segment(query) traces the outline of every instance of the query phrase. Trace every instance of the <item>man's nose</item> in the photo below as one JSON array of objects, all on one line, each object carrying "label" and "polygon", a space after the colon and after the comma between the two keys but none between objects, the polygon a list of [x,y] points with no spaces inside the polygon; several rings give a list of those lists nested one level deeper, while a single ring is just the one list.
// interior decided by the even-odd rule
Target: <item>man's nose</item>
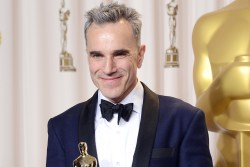
[{"label": "man's nose", "polygon": [[107,74],[110,74],[115,72],[116,70],[116,64],[113,57],[108,57],[105,62],[104,68],[104,72]]}]

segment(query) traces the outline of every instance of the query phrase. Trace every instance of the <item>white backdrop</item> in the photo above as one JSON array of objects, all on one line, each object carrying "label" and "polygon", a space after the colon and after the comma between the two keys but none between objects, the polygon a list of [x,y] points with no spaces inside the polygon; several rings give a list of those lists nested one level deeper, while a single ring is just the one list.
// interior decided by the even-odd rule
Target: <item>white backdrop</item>
[{"label": "white backdrop", "polygon": [[[59,72],[60,34],[59,9],[61,4],[61,0],[0,0],[0,31],[2,35],[2,43],[0,47],[0,160],[1,166],[14,167],[44,167],[45,165],[47,142],[47,123],[48,119],[62,112],[73,105],[87,99],[91,96],[96,89],[92,84],[89,76],[85,48],[83,29],[83,14],[91,8],[99,4],[102,0],[80,0],[74,1],[66,0],[66,7],[70,9],[71,13],[68,23],[68,50],[73,56],[77,72]],[[168,23],[168,19],[165,6],[171,0],[117,0],[137,9],[141,13],[143,23],[142,38],[142,42],[146,44],[147,48],[143,66],[139,72],[139,79],[145,83],[153,90],[160,94],[171,95],[182,99],[194,105],[195,101],[192,72],[193,68],[193,53],[192,49],[191,38],[193,27],[198,18],[205,13],[215,10],[231,2],[233,0],[179,0],[179,7],[177,25],[177,44],[180,54],[180,68],[164,68],[164,54],[169,45],[168,36],[169,32]],[[214,160],[216,159],[216,135],[210,132],[210,144],[211,150]]]}]

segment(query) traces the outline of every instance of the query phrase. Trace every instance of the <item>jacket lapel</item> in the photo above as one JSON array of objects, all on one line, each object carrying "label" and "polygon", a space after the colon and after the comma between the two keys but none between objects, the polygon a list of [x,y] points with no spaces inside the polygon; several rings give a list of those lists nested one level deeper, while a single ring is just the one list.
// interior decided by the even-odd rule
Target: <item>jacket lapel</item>
[{"label": "jacket lapel", "polygon": [[96,90],[96,92],[92,98],[91,98],[87,101],[86,102],[81,113],[79,123],[79,133],[78,131],[79,137],[79,142],[86,142],[88,147],[88,153],[96,158],[97,158],[97,153],[95,141],[95,126],[94,121],[95,123],[95,117],[96,113],[95,113],[97,101],[97,98],[98,94]]},{"label": "jacket lapel", "polygon": [[157,95],[149,89],[146,85],[142,83],[142,84],[144,88],[144,97],[142,111],[141,121],[139,131],[136,148],[134,154],[132,167],[148,167],[149,165],[150,160],[155,137],[156,135],[157,126],[159,113],[159,102],[158,95]]}]

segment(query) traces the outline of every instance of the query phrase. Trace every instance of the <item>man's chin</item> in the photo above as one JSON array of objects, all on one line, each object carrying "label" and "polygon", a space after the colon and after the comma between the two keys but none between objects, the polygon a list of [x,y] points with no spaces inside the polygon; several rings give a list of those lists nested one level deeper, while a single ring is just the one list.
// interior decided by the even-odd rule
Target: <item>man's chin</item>
[{"label": "man's chin", "polygon": [[104,96],[110,100],[114,101],[114,100],[119,98],[120,94],[116,91],[114,91],[114,88],[113,90],[109,90],[101,91],[103,95]]}]

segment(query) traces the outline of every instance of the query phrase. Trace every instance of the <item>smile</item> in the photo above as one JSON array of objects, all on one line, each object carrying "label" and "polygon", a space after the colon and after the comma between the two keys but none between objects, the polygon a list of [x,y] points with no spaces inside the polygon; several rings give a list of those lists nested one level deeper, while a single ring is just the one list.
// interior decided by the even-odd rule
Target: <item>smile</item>
[{"label": "smile", "polygon": [[122,78],[120,77],[110,77],[106,78],[101,78],[102,80],[107,81],[111,81],[116,80]]}]

